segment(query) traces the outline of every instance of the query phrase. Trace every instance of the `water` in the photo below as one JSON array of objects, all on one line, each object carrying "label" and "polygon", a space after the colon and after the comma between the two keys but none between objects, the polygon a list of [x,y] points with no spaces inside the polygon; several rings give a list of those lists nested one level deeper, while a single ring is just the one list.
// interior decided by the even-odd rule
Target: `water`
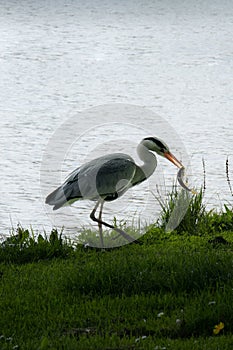
[{"label": "water", "polygon": [[[191,159],[192,171],[195,176],[195,185],[202,185],[203,179],[202,158],[205,158],[207,187],[205,200],[209,208],[221,208],[223,203],[233,201],[227,184],[225,172],[225,160],[229,156],[230,174],[233,182],[232,114],[233,100],[233,87],[233,10],[231,1],[214,1],[210,2],[196,1],[126,1],[87,1],[0,1],[0,116],[0,147],[1,151],[0,174],[1,191],[0,206],[1,234],[8,234],[10,228],[19,222],[26,227],[30,225],[39,230],[50,229],[54,222],[45,210],[41,185],[41,163],[49,141],[58,128],[69,118],[91,107],[119,103],[143,106],[161,116],[175,129]],[[74,167],[87,157],[88,144],[83,142],[80,151],[71,152],[62,167],[62,173],[57,175],[57,185]],[[145,187],[143,185],[122,201],[121,208],[126,208],[129,200],[139,209],[143,206]],[[77,225],[90,224],[87,216],[93,203],[81,202],[77,207]],[[111,218],[116,212],[120,219],[125,218],[117,203],[107,209],[107,217]],[[85,124],[85,112],[78,115],[80,126]],[[143,124],[143,116],[137,118],[138,125]],[[66,211],[60,214],[63,221],[66,216]],[[157,207],[152,198],[150,207]],[[70,158],[76,154],[76,158],[73,163]],[[157,129],[151,133],[156,136]]]}]

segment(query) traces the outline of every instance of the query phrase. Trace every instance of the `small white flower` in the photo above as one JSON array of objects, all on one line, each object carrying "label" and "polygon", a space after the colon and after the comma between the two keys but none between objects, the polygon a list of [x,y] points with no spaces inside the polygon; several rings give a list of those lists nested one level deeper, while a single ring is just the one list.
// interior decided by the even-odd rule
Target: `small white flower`
[{"label": "small white flower", "polygon": [[158,313],[157,317],[160,318],[164,315],[164,312],[159,312],[161,313]]},{"label": "small white flower", "polygon": [[211,301],[207,304],[209,305],[213,305],[216,304],[216,301]]},{"label": "small white flower", "polygon": [[179,319],[176,319],[176,324],[179,325],[183,322]]}]

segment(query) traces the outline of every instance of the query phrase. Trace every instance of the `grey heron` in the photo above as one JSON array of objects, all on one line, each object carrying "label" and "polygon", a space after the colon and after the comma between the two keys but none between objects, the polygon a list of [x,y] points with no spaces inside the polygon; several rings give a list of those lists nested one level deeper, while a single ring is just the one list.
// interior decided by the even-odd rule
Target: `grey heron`
[{"label": "grey heron", "polygon": [[[102,225],[112,229],[117,232],[130,242],[136,241],[131,236],[124,231],[107,223],[102,220],[102,216],[103,206],[105,201],[111,201],[115,200],[124,194],[129,188],[141,183],[151,176],[155,170],[157,165],[157,160],[154,152],[159,155],[166,158],[179,168],[183,168],[183,166],[170,151],[168,146],[161,139],[154,137],[146,137],[137,145],[137,153],[143,164],[140,166],[136,164],[131,156],[123,153],[116,153],[105,155],[90,161],[76,169],[72,172],[64,183],[47,196],[46,203],[53,206],[54,211],[65,205],[70,204],[81,199],[86,199],[96,201],[95,206],[90,215],[90,217],[93,221],[97,222],[99,227],[100,241],[102,247],[104,246],[102,229]],[[99,206],[99,217],[95,215]]]}]

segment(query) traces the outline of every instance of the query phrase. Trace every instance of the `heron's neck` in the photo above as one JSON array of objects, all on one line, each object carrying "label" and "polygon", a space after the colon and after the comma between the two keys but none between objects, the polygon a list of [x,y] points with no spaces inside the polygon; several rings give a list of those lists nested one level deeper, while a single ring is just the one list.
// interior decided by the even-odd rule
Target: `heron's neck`
[{"label": "heron's neck", "polygon": [[137,147],[137,151],[139,158],[143,161],[143,165],[141,166],[140,167],[144,174],[145,174],[146,178],[150,177],[153,173],[157,165],[157,161],[156,157],[153,153],[149,151],[147,147],[145,147],[141,142]]}]

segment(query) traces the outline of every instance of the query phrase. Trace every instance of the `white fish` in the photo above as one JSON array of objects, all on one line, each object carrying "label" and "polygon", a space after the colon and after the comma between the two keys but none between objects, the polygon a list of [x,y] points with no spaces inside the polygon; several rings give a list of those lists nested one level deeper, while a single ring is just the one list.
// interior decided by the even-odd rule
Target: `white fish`
[{"label": "white fish", "polygon": [[185,174],[185,168],[183,167],[181,167],[178,172],[177,177],[178,182],[182,188],[192,193],[193,194],[197,194],[197,192],[193,189],[188,187],[187,181],[186,184],[183,179]]}]

